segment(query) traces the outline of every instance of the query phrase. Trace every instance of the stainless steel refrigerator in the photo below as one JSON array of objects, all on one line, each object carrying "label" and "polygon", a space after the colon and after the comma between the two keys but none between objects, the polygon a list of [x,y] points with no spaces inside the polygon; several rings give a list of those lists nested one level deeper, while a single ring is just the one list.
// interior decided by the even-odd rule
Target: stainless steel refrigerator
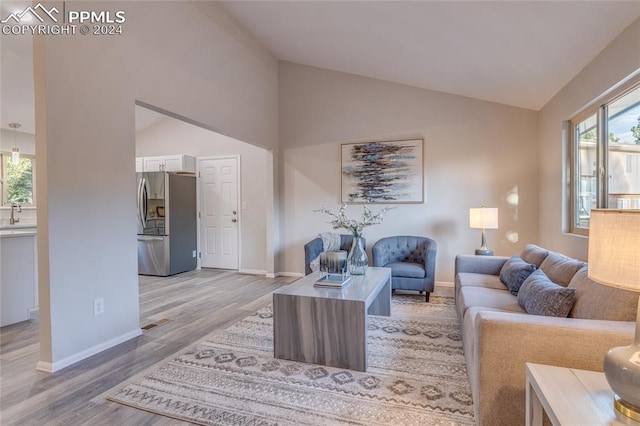
[{"label": "stainless steel refrigerator", "polygon": [[196,176],[164,172],[137,173],[138,191],[138,233],[137,240],[138,262],[138,273],[144,275],[167,276],[195,269],[197,265],[197,222],[196,199]]}]

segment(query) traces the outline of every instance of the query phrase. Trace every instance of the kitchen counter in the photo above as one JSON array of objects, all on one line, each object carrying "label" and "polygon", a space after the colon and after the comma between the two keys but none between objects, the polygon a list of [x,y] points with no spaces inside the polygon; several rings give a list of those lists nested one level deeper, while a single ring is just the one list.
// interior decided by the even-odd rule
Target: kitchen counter
[{"label": "kitchen counter", "polygon": [[23,237],[29,236],[33,236],[37,235],[37,229],[33,227],[28,228],[27,226],[23,228],[0,228],[0,238]]},{"label": "kitchen counter", "polygon": [[29,221],[21,221],[13,225],[10,225],[8,220],[4,220],[0,221],[0,230],[7,230],[31,228],[33,229],[37,228],[37,224],[35,222]]}]

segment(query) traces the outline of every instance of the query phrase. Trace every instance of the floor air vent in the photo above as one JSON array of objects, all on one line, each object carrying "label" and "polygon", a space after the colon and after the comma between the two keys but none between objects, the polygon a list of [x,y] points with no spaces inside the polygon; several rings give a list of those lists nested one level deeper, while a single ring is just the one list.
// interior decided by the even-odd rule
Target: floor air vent
[{"label": "floor air vent", "polygon": [[168,319],[163,319],[156,321],[141,328],[146,331],[166,323],[170,322],[170,320]]}]

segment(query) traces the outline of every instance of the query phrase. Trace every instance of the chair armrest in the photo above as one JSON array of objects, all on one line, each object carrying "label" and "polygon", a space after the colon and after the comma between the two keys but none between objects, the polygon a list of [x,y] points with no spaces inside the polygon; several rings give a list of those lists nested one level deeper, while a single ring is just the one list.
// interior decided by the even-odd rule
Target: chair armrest
[{"label": "chair armrest", "polygon": [[424,245],[424,257],[422,260],[424,264],[424,268],[427,272],[427,274],[431,273],[435,273],[436,267],[436,255],[438,252],[438,243],[434,240],[430,238],[425,238]]},{"label": "chair armrest", "polygon": [[372,261],[374,267],[382,267],[391,262],[387,258],[387,253],[389,252],[388,248],[388,244],[383,240],[379,240],[372,246]]},{"label": "chair armrest", "polygon": [[509,259],[509,257],[501,256],[485,256],[463,255],[457,255],[455,261],[455,274],[454,276],[461,272],[474,273],[493,275],[500,275],[500,271],[505,262]]},{"label": "chair armrest", "polygon": [[467,358],[473,365],[471,369],[473,376],[472,383],[477,424],[524,424],[525,400],[526,362],[597,371],[602,371],[605,354],[612,347],[629,345],[633,341],[634,322],[593,320],[549,317],[493,311],[481,311],[477,313],[474,325],[474,336],[473,355]]},{"label": "chair armrest", "polygon": [[305,256],[305,275],[308,275],[312,272],[310,266],[311,261],[317,257],[323,250],[323,245],[322,240],[319,236],[309,242],[304,246]]}]

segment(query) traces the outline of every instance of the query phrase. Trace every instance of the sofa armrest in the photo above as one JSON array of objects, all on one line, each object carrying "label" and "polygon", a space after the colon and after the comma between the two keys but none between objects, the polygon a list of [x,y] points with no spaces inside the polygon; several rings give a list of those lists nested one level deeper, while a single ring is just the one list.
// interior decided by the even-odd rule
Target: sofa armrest
[{"label": "sofa armrest", "polygon": [[493,275],[500,275],[500,271],[505,262],[509,259],[509,257],[499,256],[485,256],[463,255],[457,255],[455,261],[455,275],[461,272],[475,273]]},{"label": "sofa armrest", "polygon": [[605,354],[612,347],[629,345],[632,341],[635,323],[629,322],[559,318],[491,311],[479,311],[474,322],[474,335],[473,356],[469,358],[472,365],[470,373],[476,375],[472,381],[476,422],[481,425],[524,424],[525,416],[525,385],[526,381],[525,364],[527,362],[598,371],[602,371]]}]

